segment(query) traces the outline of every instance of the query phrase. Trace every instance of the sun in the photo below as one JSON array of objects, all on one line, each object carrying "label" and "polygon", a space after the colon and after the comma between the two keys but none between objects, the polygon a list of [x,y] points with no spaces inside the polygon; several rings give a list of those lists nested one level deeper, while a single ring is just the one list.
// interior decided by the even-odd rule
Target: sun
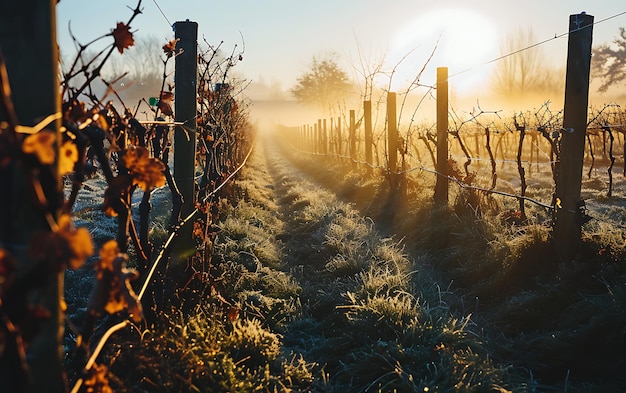
[{"label": "sun", "polygon": [[[431,52],[435,49],[435,53],[429,65],[429,72],[425,73],[426,77],[435,75],[435,67],[448,67],[450,75],[462,73],[454,82],[457,89],[462,90],[475,86],[480,82],[485,82],[491,68],[486,63],[498,56],[499,40],[495,24],[477,10],[460,7],[444,7],[421,13],[414,18],[407,24],[399,29],[392,39],[390,54],[395,58],[400,59],[408,53],[413,70],[418,72],[427,60]],[[403,67],[403,76],[408,80],[412,80],[416,76],[407,74],[407,67]]]}]

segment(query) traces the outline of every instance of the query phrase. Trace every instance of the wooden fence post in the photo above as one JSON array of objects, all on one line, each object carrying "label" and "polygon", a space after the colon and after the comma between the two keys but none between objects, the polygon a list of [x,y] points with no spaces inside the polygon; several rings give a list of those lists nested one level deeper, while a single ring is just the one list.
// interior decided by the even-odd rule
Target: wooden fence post
[{"label": "wooden fence post", "polygon": [[448,204],[448,191],[447,164],[448,156],[448,67],[437,67],[436,95],[437,107],[437,157],[436,170],[437,174],[434,196],[435,203]]},{"label": "wooden fence post", "polygon": [[[372,120],[371,103],[372,102],[368,100],[363,102],[364,114],[364,128],[365,150],[365,160],[370,166],[373,165],[372,147],[373,145]],[[367,170],[371,172],[371,167]]]},{"label": "wooden fence post", "polygon": [[350,110],[349,113],[349,147],[350,151],[349,153],[350,157],[353,162],[353,166],[356,166],[356,137],[355,114],[355,110]]},{"label": "wooden fence post", "polygon": [[342,139],[341,122],[341,118],[339,117],[337,117],[337,137],[338,145],[337,150],[338,148],[338,154],[341,155],[343,154],[342,147]]},{"label": "wooden fence post", "polygon": [[397,144],[398,140],[397,119],[396,94],[395,92],[388,92],[387,99],[387,125],[388,147],[388,164],[389,178],[392,189],[397,186],[397,155],[398,151]]},{"label": "wooden fence post", "polygon": [[[176,126],[174,138],[174,177],[177,185],[183,197],[183,204],[181,212],[182,218],[186,217],[195,209],[195,168],[196,146],[196,127],[197,105],[196,95],[197,77],[197,37],[198,23],[187,21],[181,22],[175,22],[174,26],[177,50],[182,49],[183,53],[177,56],[175,62],[175,121],[184,122],[184,126]],[[191,256],[195,254],[195,248],[192,236],[192,225],[186,225],[180,232],[173,254],[173,262],[176,269]]]},{"label": "wooden fence post", "polygon": [[314,141],[314,153],[320,153],[319,147],[321,138],[320,139],[320,134],[319,119],[318,122],[314,123],[314,136],[315,134]]},{"label": "wooden fence post", "polygon": [[588,99],[592,43],[593,23],[593,16],[584,14],[570,15],[569,22],[568,55],[567,61],[564,112],[558,181],[556,187],[557,207],[553,238],[557,257],[563,261],[570,261],[575,258],[579,250],[581,239],[581,228],[584,217],[583,213],[584,203],[581,199],[581,185],[588,110]]},{"label": "wooden fence post", "polygon": [[324,154],[328,154],[329,148],[329,142],[327,126],[327,119],[325,118],[324,117],[322,125],[323,131],[323,152]]},{"label": "wooden fence post", "polygon": [[[56,0],[31,0],[27,1],[0,1],[0,47],[3,52],[8,72],[9,82],[12,88],[12,98],[19,124],[31,126],[48,116],[61,112],[58,73],[58,50],[56,40]],[[30,371],[28,381],[23,380],[17,359],[0,358],[0,390],[10,392],[65,392],[62,368],[63,348],[63,314],[60,308],[63,291],[63,272],[50,274],[44,273],[46,282],[36,296],[51,315],[40,327],[40,331],[27,348],[27,360]],[[34,233],[50,230],[48,224],[43,222],[40,209],[32,204],[27,182],[28,176],[20,166],[10,164],[0,169],[0,180],[5,188],[0,199],[0,244],[16,258],[17,266],[15,287],[33,284],[27,276],[34,269],[40,269],[28,254],[27,249]],[[55,216],[62,205],[61,180],[49,172],[44,182],[52,181],[58,189],[46,196],[49,211]],[[54,121],[46,127],[56,132],[57,142],[60,138],[59,129],[60,121]],[[4,113],[0,112],[0,120],[7,120]],[[55,143],[55,150],[58,158],[58,149]]]}]

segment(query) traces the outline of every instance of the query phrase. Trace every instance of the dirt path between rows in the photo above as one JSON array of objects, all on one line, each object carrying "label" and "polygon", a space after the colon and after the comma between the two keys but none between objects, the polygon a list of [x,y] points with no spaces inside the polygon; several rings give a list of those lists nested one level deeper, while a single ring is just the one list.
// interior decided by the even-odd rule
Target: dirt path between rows
[{"label": "dirt path between rows", "polygon": [[[305,354],[326,369],[350,379],[349,386],[359,386],[358,373],[375,372],[364,365],[381,361],[381,350],[394,378],[407,377],[393,367],[405,366],[399,359],[406,355],[406,347],[422,352],[426,348],[458,348],[450,351],[457,363],[468,348],[477,355],[475,376],[498,375],[502,382],[512,379],[546,389],[587,387],[587,381],[604,379],[608,381],[619,373],[620,364],[606,362],[611,368],[591,360],[604,356],[598,348],[587,346],[610,316],[584,320],[571,315],[572,308],[589,306],[576,293],[579,276],[573,277],[572,282],[553,282],[553,275],[541,258],[546,243],[540,243],[520,257],[523,263],[503,276],[490,265],[475,261],[470,253],[481,253],[477,245],[485,242],[482,233],[470,224],[454,233],[463,243],[422,249],[404,241],[406,237],[415,239],[418,226],[428,226],[429,242],[440,242],[438,232],[445,224],[423,215],[405,214],[414,209],[384,190],[385,186],[361,181],[357,186],[344,178],[339,182],[321,166],[281,142],[277,135],[259,137],[252,166],[264,173],[267,190],[271,193],[282,228],[274,237],[281,250],[282,271],[291,276],[303,290],[298,297],[302,307],[299,319],[284,334],[284,345],[288,350]],[[460,337],[438,336],[418,339],[411,336],[416,328],[407,316],[415,312],[422,323],[424,317],[438,320],[435,327],[420,326],[416,329],[455,331]],[[421,374],[426,363],[441,361],[440,354],[426,353],[410,360],[414,367],[411,378]],[[614,349],[609,340],[619,340],[619,328],[615,328],[616,335],[608,335],[601,345],[612,349],[610,357],[619,358],[619,348]],[[457,269],[468,274],[456,274],[454,282],[444,269]],[[464,321],[461,329],[450,329],[450,321]],[[454,381],[453,371],[444,367],[441,371]],[[452,386],[462,386],[466,381],[457,381]],[[372,300],[382,303],[372,306]],[[440,255],[431,250],[441,249]]]}]

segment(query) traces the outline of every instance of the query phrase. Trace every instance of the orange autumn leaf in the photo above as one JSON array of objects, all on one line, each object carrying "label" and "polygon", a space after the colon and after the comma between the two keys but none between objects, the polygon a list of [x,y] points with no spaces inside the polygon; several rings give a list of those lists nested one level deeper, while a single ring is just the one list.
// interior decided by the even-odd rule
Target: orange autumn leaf
[{"label": "orange autumn leaf", "polygon": [[124,154],[123,159],[126,167],[132,175],[133,183],[140,187],[145,191],[150,191],[156,187],[160,187],[165,185],[166,179],[163,173],[165,166],[160,160],[149,156],[149,150],[145,147],[137,147],[131,146]]},{"label": "orange autumn leaf", "polygon": [[167,57],[167,58],[171,58],[174,55],[175,51],[176,44],[178,40],[179,39],[174,39],[176,40],[172,40],[165,44],[164,44],[162,48]]},{"label": "orange autumn leaf", "polygon": [[108,370],[107,365],[95,364],[88,372],[84,379],[83,384],[86,392],[90,393],[94,392],[105,393],[113,393],[113,389],[110,387],[108,377]]},{"label": "orange autumn leaf", "polygon": [[58,227],[58,232],[67,242],[70,251],[67,266],[73,269],[77,269],[81,267],[86,259],[94,253],[94,248],[90,233],[86,228],[79,228],[75,229],[73,224],[69,215],[63,215],[59,218]]},{"label": "orange autumn leaf", "polygon": [[99,253],[100,260],[94,266],[96,270],[98,277],[103,270],[113,270],[113,261],[117,256],[120,252],[118,244],[116,240],[109,240],[101,246]]},{"label": "orange autumn leaf", "polygon": [[161,91],[160,95],[160,99],[164,101],[171,101],[174,99],[174,95],[173,92],[167,91]]},{"label": "orange autumn leaf", "polygon": [[161,91],[160,96],[160,98],[157,104],[158,109],[165,115],[170,116],[174,116],[174,115],[171,103],[174,97],[173,93],[168,91]]},{"label": "orange autumn leaf", "polygon": [[129,281],[136,280],[139,276],[137,271],[133,269],[127,269],[126,264],[128,260],[128,256],[120,252],[116,241],[112,240],[104,244],[100,251],[100,260],[95,264],[96,274],[96,283],[89,300],[88,307],[90,314],[101,317],[104,313],[113,314],[126,311],[131,318],[136,322],[140,322],[143,316],[141,305]]},{"label": "orange autumn leaf", "polygon": [[132,176],[128,175],[118,175],[112,179],[109,185],[105,190],[104,194],[103,211],[109,216],[114,217],[118,216],[118,211],[122,211],[125,207],[124,203],[124,199],[133,181]]},{"label": "orange autumn leaf", "polygon": [[22,151],[27,154],[32,154],[36,155],[40,163],[44,165],[53,165],[55,158],[55,143],[56,137],[53,131],[46,129],[40,132],[27,136],[22,145]]},{"label": "orange autumn leaf", "polygon": [[34,257],[46,262],[59,271],[65,268],[77,269],[81,267],[86,259],[94,253],[93,243],[89,231],[85,228],[75,228],[69,215],[65,214],[60,216],[57,223],[57,227],[54,232],[48,232],[36,235],[32,240],[30,249],[31,253]]},{"label": "orange autumn leaf", "polygon": [[174,116],[173,110],[171,104],[166,101],[160,100],[159,100],[157,104],[158,109],[165,115],[168,116]]},{"label": "orange autumn leaf", "polygon": [[111,33],[114,38],[114,45],[118,50],[121,54],[126,49],[134,45],[134,40],[133,35],[130,31],[130,27],[122,22],[118,22],[116,27]]},{"label": "orange autumn leaf", "polygon": [[60,147],[59,156],[59,174],[61,176],[74,171],[74,166],[78,159],[78,150],[76,146],[73,142],[67,141]]}]

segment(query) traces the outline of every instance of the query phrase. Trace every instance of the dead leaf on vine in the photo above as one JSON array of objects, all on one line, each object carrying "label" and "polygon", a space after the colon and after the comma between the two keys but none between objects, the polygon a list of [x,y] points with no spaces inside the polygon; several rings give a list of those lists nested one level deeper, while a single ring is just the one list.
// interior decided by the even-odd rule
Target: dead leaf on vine
[{"label": "dead leaf on vine", "polygon": [[116,27],[111,33],[114,38],[114,45],[118,50],[121,54],[126,49],[134,45],[134,40],[133,35],[130,31],[130,26],[125,24],[122,22],[118,22]]},{"label": "dead leaf on vine", "polygon": [[194,222],[193,233],[193,237],[199,239],[203,239],[204,237],[204,232],[202,227],[200,223],[198,222]]},{"label": "dead leaf on vine", "polygon": [[174,115],[171,103],[174,97],[173,93],[168,91],[161,91],[160,98],[157,104],[158,109],[165,115],[170,116],[174,116]]},{"label": "dead leaf on vine", "polygon": [[109,186],[105,189],[103,206],[103,210],[107,216],[115,217],[119,215],[118,211],[122,211],[125,207],[123,201],[127,192],[132,182],[132,177],[128,175],[118,175],[110,182]]},{"label": "dead leaf on vine", "polygon": [[87,115],[84,102],[75,100],[70,104],[69,102],[63,104],[64,119],[73,123],[83,122]]},{"label": "dead leaf on vine", "polygon": [[86,259],[94,253],[94,248],[90,233],[86,228],[79,228],[75,229],[73,224],[69,215],[62,215],[58,221],[58,234],[66,240],[69,248],[68,259],[66,265],[72,269],[76,269],[80,268]]},{"label": "dead leaf on vine", "polygon": [[106,365],[100,364],[95,364],[89,371],[88,375],[84,379],[83,383],[85,387],[85,391],[89,393],[113,393],[113,391],[109,384],[108,375],[108,369]]},{"label": "dead leaf on vine", "polygon": [[117,256],[120,252],[119,246],[116,240],[109,240],[101,246],[99,253],[100,258],[94,267],[95,267],[98,276],[105,270],[113,270],[113,261]]},{"label": "dead leaf on vine", "polygon": [[100,260],[95,264],[96,274],[96,284],[90,296],[88,307],[90,314],[97,316],[103,315],[104,313],[113,314],[123,311],[127,311],[130,317],[136,322],[140,322],[143,316],[141,305],[129,281],[136,280],[139,276],[137,271],[133,269],[127,269],[126,265],[128,258],[127,254],[120,253],[116,241],[112,240],[104,244],[100,251]]},{"label": "dead leaf on vine", "polygon": [[66,174],[74,171],[75,164],[78,160],[78,150],[75,144],[71,141],[67,141],[60,147],[59,154],[59,175],[62,176]]},{"label": "dead leaf on vine", "polygon": [[174,116],[173,110],[171,105],[168,102],[160,100],[157,104],[158,109],[165,115],[168,116]]},{"label": "dead leaf on vine", "polygon": [[162,48],[167,57],[167,58],[171,58],[174,54],[175,52],[176,44],[178,41],[178,39],[174,39],[165,44],[164,44]]},{"label": "dead leaf on vine", "polygon": [[133,184],[135,184],[145,191],[150,191],[156,187],[160,187],[165,185],[166,179],[163,173],[165,166],[160,160],[150,156],[147,148],[142,146],[136,147],[132,146],[131,148],[127,149],[123,157],[125,165],[133,177]]},{"label": "dead leaf on vine", "polygon": [[53,165],[55,158],[55,146],[56,134],[51,130],[45,129],[40,132],[27,136],[22,145],[22,151],[27,154],[34,154],[42,165]]},{"label": "dead leaf on vine", "polygon": [[77,269],[81,267],[86,259],[94,253],[93,243],[89,231],[85,228],[75,228],[69,215],[64,214],[59,217],[56,231],[35,235],[32,240],[30,251],[35,258],[45,261],[59,271],[65,268]]}]

